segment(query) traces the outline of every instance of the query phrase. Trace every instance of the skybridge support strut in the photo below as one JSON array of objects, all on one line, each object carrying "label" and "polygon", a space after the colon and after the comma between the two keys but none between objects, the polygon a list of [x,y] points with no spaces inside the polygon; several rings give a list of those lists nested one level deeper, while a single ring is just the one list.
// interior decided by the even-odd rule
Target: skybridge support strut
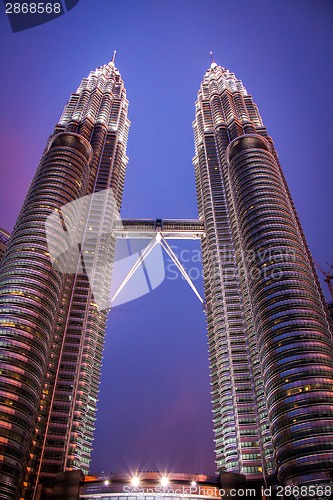
[{"label": "skybridge support strut", "polygon": [[137,221],[125,220],[122,228],[116,229],[115,234],[120,238],[141,238],[154,235],[150,242],[140,255],[126,276],[113,296],[111,302],[113,302],[124,288],[157,244],[160,244],[161,246],[176,266],[199,300],[204,305],[205,303],[190,277],[167,241],[167,239],[199,239],[205,235],[204,229],[199,221],[168,221],[164,227],[161,225],[157,227],[156,222],[153,227],[153,221]]}]

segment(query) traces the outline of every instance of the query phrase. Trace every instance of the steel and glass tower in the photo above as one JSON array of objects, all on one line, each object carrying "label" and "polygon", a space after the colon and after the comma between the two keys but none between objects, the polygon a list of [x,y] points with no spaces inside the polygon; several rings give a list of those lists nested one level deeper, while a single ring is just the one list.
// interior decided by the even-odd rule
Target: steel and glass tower
[{"label": "steel and glass tower", "polygon": [[333,345],[322,294],[307,245],[272,140],[268,135],[256,106],[240,80],[234,74],[213,62],[205,75],[198,94],[194,127],[196,153],[194,158],[199,216],[204,221],[206,236],[202,241],[202,252],[207,315],[217,470],[245,474],[249,479],[268,478],[276,473],[281,484],[316,484],[332,482],[333,455]]},{"label": "steel and glass tower", "polygon": [[[63,206],[87,195],[111,188],[113,198],[120,207],[127,161],[126,151],[129,123],[127,116],[128,103],[123,82],[113,61],[89,73],[71,96],[49,140],[12,234],[6,253],[1,261],[0,286],[1,387],[0,392],[2,464],[0,468],[0,499],[17,499],[24,481],[22,496],[26,499],[34,498],[38,484],[46,478],[52,478],[59,471],[78,469],[88,472],[91,453],[107,310],[99,305],[104,297],[107,304],[115,243],[108,230],[110,215],[105,197],[99,198],[85,210],[89,215],[81,219],[77,213],[72,220],[61,218],[64,230],[68,230],[76,224],[80,226],[82,239],[79,243],[77,273],[60,273],[51,263],[49,242],[46,238],[45,223],[50,214],[61,211]],[[92,285],[100,292],[99,303],[95,301]],[[84,266],[88,260],[91,272],[88,279]],[[100,229],[92,240],[90,231],[92,227]],[[53,245],[57,247],[58,239],[55,233]]]}]

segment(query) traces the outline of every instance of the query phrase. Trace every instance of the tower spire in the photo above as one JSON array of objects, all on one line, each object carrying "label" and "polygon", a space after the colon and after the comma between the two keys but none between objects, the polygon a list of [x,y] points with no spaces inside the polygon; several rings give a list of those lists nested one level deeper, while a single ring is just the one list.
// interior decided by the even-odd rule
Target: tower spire
[{"label": "tower spire", "polygon": [[117,51],[115,50],[114,49],[113,56],[111,62],[114,64],[115,63],[115,59]]},{"label": "tower spire", "polygon": [[211,59],[211,68],[215,68],[217,65],[215,61],[213,56],[213,52],[211,50],[210,53],[209,52]]}]

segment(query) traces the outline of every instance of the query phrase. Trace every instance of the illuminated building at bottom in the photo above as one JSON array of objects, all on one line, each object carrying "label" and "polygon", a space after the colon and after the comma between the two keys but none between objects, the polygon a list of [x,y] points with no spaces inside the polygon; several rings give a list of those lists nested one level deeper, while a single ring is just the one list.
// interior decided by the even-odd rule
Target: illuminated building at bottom
[{"label": "illuminated building at bottom", "polygon": [[[73,500],[83,499],[88,500],[153,500],[161,498],[171,500],[187,499],[192,500],[214,500],[232,497],[236,498],[249,496],[253,499],[261,499],[264,491],[262,486],[258,483],[246,484],[243,476],[238,474],[222,473],[218,476],[209,476],[202,474],[156,472],[137,472],[133,474],[112,473],[99,476],[84,476],[79,470],[69,472],[59,473],[54,482],[46,484],[40,489],[38,498],[42,500],[60,499]],[[272,488],[268,487],[266,492],[271,496]]]}]

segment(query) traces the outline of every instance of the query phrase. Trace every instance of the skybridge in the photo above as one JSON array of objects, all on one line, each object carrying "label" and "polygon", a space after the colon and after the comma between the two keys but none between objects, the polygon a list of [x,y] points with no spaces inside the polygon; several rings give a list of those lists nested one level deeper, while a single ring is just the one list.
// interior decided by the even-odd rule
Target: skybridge
[{"label": "skybridge", "polygon": [[122,219],[119,223],[119,228],[115,222],[114,231],[119,238],[154,238],[157,232],[165,239],[200,239],[205,236],[205,231],[203,222],[196,219]]},{"label": "skybridge", "polygon": [[199,292],[175,253],[167,241],[171,239],[190,239],[192,240],[205,238],[205,231],[203,222],[196,219],[123,219],[114,223],[113,230],[118,238],[128,238],[149,239],[150,241],[141,253],[113,296],[112,299],[113,302],[129,281],[139,267],[142,266],[145,260],[158,243],[164,250],[174,263],[197,297],[203,305],[205,303]]}]

